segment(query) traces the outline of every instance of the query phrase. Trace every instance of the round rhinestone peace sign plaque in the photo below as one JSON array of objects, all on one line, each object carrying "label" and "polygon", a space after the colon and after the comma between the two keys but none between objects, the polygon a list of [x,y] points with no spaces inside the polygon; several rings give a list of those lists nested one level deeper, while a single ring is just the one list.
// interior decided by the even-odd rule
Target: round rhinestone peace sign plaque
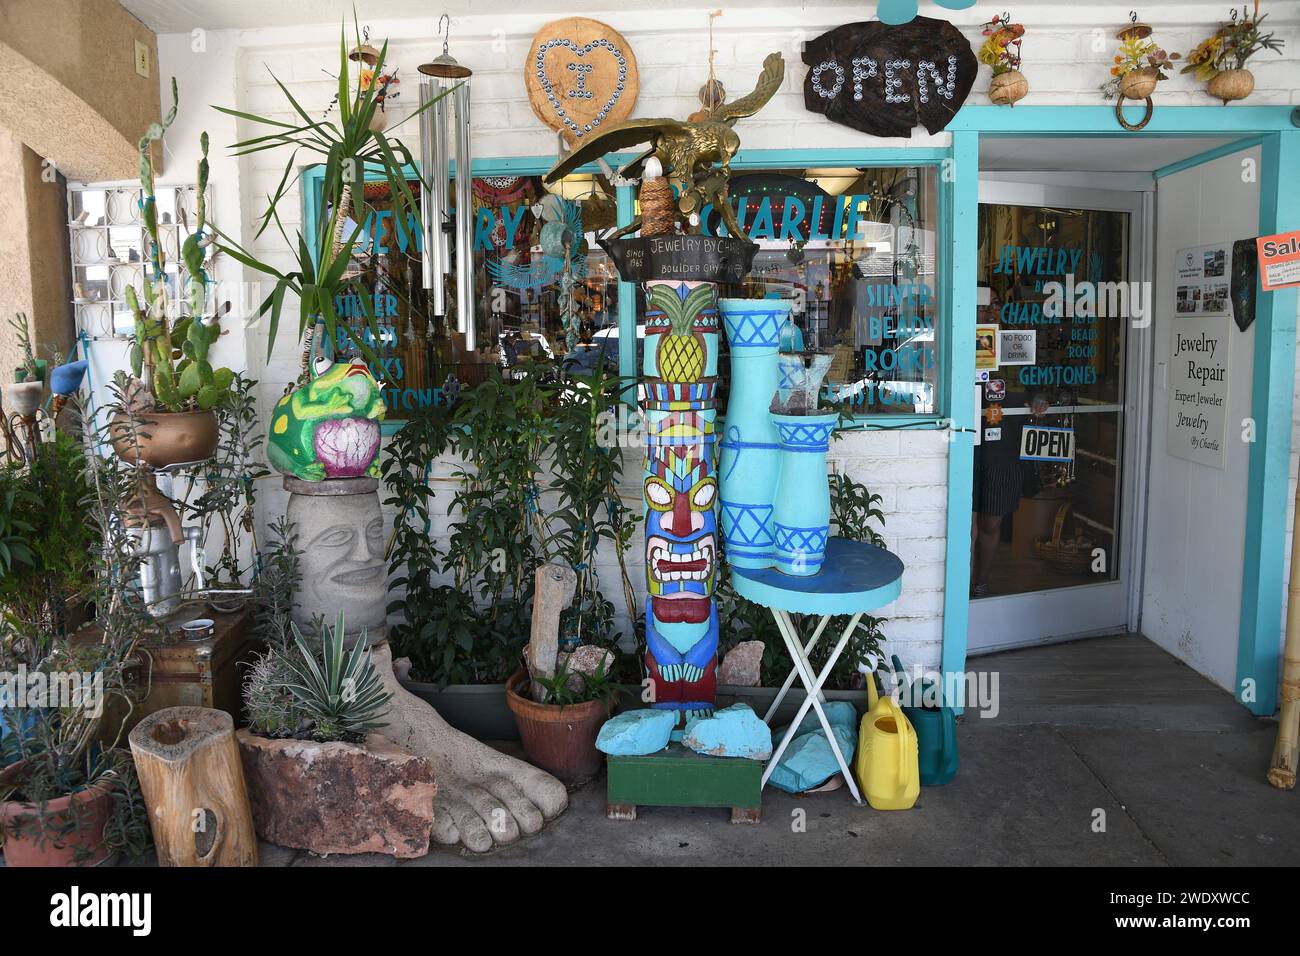
[{"label": "round rhinestone peace sign plaque", "polygon": [[530,102],[535,113],[545,124],[561,132],[571,145],[579,144],[601,127],[622,121],[631,114],[639,88],[637,64],[629,44],[616,30],[599,21],[576,17],[554,21],[542,27],[535,37],[525,64],[525,81]]}]

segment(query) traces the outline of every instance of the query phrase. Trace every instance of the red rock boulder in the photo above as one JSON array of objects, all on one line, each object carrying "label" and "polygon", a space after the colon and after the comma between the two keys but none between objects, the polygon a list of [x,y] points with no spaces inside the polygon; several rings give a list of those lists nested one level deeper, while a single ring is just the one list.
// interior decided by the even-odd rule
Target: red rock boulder
[{"label": "red rock boulder", "polygon": [[373,733],[360,745],[338,742],[261,738],[244,729],[237,734],[257,836],[276,844],[324,854],[382,853],[401,858],[418,858],[428,853],[437,787],[430,762]]}]

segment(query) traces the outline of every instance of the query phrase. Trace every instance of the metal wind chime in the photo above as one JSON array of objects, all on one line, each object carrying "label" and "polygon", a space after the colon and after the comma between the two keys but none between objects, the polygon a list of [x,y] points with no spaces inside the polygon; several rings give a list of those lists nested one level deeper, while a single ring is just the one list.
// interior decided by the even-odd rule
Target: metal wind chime
[{"label": "metal wind chime", "polygon": [[[421,107],[436,99],[432,106],[421,111],[421,163],[424,176],[421,192],[421,214],[423,222],[423,287],[431,292],[432,314],[444,318],[448,313],[445,277],[451,272],[451,258],[446,225],[452,221],[449,191],[451,175],[448,136],[449,114],[454,111],[457,172],[455,179],[456,316],[458,333],[463,334],[466,353],[476,350],[473,259],[474,226],[470,145],[470,90],[468,80],[473,72],[450,55],[448,45],[451,19],[445,13],[439,20],[439,32],[443,34],[442,54],[417,69],[428,78],[420,83]],[[450,96],[442,95],[455,85]]]}]

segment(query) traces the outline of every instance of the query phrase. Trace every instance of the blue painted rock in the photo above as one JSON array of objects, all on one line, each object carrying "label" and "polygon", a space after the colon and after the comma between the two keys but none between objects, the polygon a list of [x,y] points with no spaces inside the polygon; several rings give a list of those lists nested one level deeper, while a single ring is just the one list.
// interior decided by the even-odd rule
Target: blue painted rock
[{"label": "blue painted rock", "polygon": [[[815,712],[809,710],[769,779],[769,783],[786,792],[799,793],[815,788],[839,772],[839,766]],[[845,762],[851,764],[857,743],[856,712],[853,705],[846,701],[830,701],[823,705]]]},{"label": "blue painted rock", "polygon": [[738,757],[765,760],[772,754],[772,738],[770,729],[747,704],[739,703],[717,711],[710,717],[692,719],[686,726],[682,743],[699,754],[722,757]]},{"label": "blue painted rock", "polygon": [[676,711],[668,710],[642,709],[621,713],[611,718],[602,726],[596,741],[596,748],[605,754],[620,756],[641,756],[658,752],[667,746],[678,716]]}]

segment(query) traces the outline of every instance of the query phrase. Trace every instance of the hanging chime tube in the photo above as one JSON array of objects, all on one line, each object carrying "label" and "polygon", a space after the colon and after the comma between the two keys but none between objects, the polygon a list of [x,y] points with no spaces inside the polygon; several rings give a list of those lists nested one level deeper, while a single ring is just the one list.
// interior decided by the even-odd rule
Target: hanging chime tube
[{"label": "hanging chime tube", "polygon": [[435,208],[433,242],[435,282],[433,301],[434,315],[443,316],[447,315],[446,277],[450,271],[450,250],[446,225],[450,220],[450,157],[448,137],[448,115],[450,100],[445,94],[445,84],[440,80],[431,86],[432,92],[441,96],[431,109],[432,117],[434,168],[436,172],[433,195]]},{"label": "hanging chime tube", "polygon": [[473,352],[476,348],[474,312],[474,220],[470,144],[470,100],[468,83],[461,83],[455,90],[456,133],[455,142],[457,168],[456,172],[457,286],[457,329],[465,335],[465,352]]},{"label": "hanging chime tube", "polygon": [[421,109],[420,117],[421,167],[422,176],[420,210],[422,225],[422,287],[426,290],[433,290],[435,283],[435,235],[439,230],[434,212],[436,203],[432,194],[439,171],[434,161],[433,118],[428,104],[433,94],[432,81],[423,79],[420,84],[419,97]]}]

